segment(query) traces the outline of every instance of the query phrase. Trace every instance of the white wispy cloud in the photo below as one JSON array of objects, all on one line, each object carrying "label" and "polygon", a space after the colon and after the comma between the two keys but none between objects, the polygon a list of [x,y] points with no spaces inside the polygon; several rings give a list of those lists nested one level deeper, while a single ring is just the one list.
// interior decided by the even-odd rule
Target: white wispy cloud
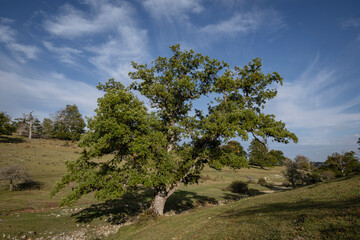
[{"label": "white wispy cloud", "polygon": [[[21,62],[23,63],[27,60],[31,59],[35,59],[37,58],[40,51],[38,47],[31,45],[22,44],[17,41],[16,36],[17,35],[16,31],[11,28],[10,26],[2,24],[0,24],[0,42],[4,44],[8,50],[10,50],[15,57]],[[13,22],[8,19],[6,20],[2,19],[1,23],[11,23]]]},{"label": "white wispy cloud", "polygon": [[143,4],[146,10],[155,18],[159,20],[161,19],[165,19],[170,22],[175,21],[180,21],[187,20],[190,13],[200,13],[205,9],[201,4],[201,0],[144,0]]},{"label": "white wispy cloud", "polygon": [[64,5],[59,15],[45,21],[44,24],[45,29],[50,33],[56,36],[66,38],[75,38],[93,34],[99,34],[116,29],[118,25],[128,25],[133,23],[132,16],[133,10],[130,5],[124,2],[120,5],[115,5],[105,2],[99,2],[96,4],[88,1],[91,13],[76,9],[72,5],[68,4]]},{"label": "white wispy cloud", "polygon": [[270,30],[278,30],[286,28],[286,25],[281,15],[276,11],[271,9],[263,10],[258,9],[254,9],[247,12],[234,14],[231,18],[223,21],[205,26],[201,28],[201,31],[215,36],[232,35],[240,33],[244,34],[258,30],[265,27]]},{"label": "white wispy cloud", "polygon": [[54,56],[60,60],[62,62],[66,64],[75,65],[76,63],[77,57],[82,54],[83,50],[82,52],[81,50],[69,47],[56,47],[51,43],[47,41],[46,41],[43,43],[46,48],[46,49],[55,54]]},{"label": "white wispy cloud", "polygon": [[128,81],[128,72],[132,69],[131,65],[131,61],[144,61],[147,56],[147,47],[145,42],[144,44],[144,40],[147,36],[146,31],[140,32],[136,30],[129,28],[125,27],[121,27],[120,31],[122,36],[110,40],[100,45],[95,45],[88,47],[85,49],[93,54],[93,56],[89,58],[90,62],[100,70],[98,71],[108,74],[107,77],[114,77],[122,81]]},{"label": "white wispy cloud", "polygon": [[346,19],[342,19],[340,22],[340,26],[343,28],[349,28],[356,27],[360,27],[360,18],[348,18]]},{"label": "white wispy cloud", "polygon": [[[127,81],[130,68],[130,61],[148,58],[147,41],[147,31],[139,27],[136,18],[136,12],[131,5],[125,2],[118,4],[105,1],[84,1],[89,11],[79,10],[68,4],[64,6],[60,14],[44,22],[45,29],[52,35],[62,38],[66,38],[70,40],[69,45],[61,48],[55,46],[49,41],[45,42],[46,49],[56,52],[61,52],[59,56],[61,62],[74,63],[76,55],[83,54],[85,59],[91,63],[97,70],[101,78],[107,78],[114,77],[121,81]],[[89,36],[94,36],[97,40],[90,43],[86,42],[80,49],[70,46],[73,40],[74,44]],[[90,16],[88,12],[92,13]]]},{"label": "white wispy cloud", "polygon": [[[283,84],[285,85],[279,88],[277,97],[269,103],[268,110],[284,121],[289,129],[296,130],[300,133],[299,145],[319,146],[330,145],[335,146],[337,141],[339,146],[339,139],[344,138],[349,132],[353,132],[360,127],[360,113],[347,110],[360,104],[360,96],[351,97],[346,95],[346,91],[352,87],[346,85],[338,78],[339,74],[334,69],[330,70],[326,68],[318,69],[317,67],[319,59],[319,54],[315,59],[298,79],[292,82]],[[300,136],[305,132],[307,133],[306,138]]]},{"label": "white wispy cloud", "polygon": [[[8,112],[11,116],[16,116],[24,112],[28,112],[34,110],[39,117],[49,117],[49,113],[54,112],[64,107],[68,104],[76,104],[84,115],[91,116],[97,104],[95,100],[102,95],[95,87],[82,82],[72,80],[59,73],[54,72],[43,74],[44,77],[29,77],[19,74],[0,70],[0,84],[3,86],[0,90],[0,110]],[[45,115],[40,113],[46,109],[50,110]]]}]

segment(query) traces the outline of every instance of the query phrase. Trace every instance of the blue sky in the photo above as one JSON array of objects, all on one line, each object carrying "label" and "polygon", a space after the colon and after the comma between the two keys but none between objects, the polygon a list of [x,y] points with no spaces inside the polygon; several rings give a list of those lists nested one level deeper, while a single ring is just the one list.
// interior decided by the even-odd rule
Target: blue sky
[{"label": "blue sky", "polygon": [[314,161],[324,161],[331,153],[358,149],[356,142],[360,134],[360,1],[301,0],[226,0],[159,0],[105,1],[86,0],[82,1],[10,0],[0,0],[0,111],[4,111],[14,118],[31,111],[41,119],[69,104],[76,104],[84,116],[92,116],[100,93],[96,88],[97,83],[113,77],[126,85],[130,82],[127,73],[131,71],[130,62],[149,63],[157,57],[170,55],[169,46],[180,42],[182,49],[191,49],[227,62],[232,66],[243,66],[256,56],[263,60],[264,73],[276,71],[284,78],[284,86],[278,88],[278,96],[270,102],[265,110],[285,122],[289,130],[296,132],[300,143],[284,145],[270,143],[270,147],[283,150],[286,156],[292,158],[299,154],[307,156]]}]

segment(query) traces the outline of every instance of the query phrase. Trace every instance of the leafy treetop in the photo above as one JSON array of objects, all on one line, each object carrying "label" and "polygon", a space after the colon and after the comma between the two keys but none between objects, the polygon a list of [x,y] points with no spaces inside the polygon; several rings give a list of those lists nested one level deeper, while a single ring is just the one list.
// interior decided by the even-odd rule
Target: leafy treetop
[{"label": "leafy treetop", "polygon": [[[261,59],[255,59],[243,68],[235,67],[233,71],[228,64],[192,51],[181,51],[179,44],[171,47],[172,54],[170,58],[158,57],[150,67],[132,62],[135,71],[128,74],[135,81],[127,88],[113,79],[104,84],[99,84],[98,89],[105,92],[104,96],[99,98],[95,116],[88,121],[89,130],[82,138],[79,144],[87,149],[77,161],[67,163],[68,172],[57,185],[53,191],[53,195],[67,184],[74,181],[78,184],[61,204],[68,204],[76,200],[82,195],[93,191],[98,199],[111,199],[121,197],[124,193],[135,190],[140,187],[149,187],[154,189],[154,198],[150,208],[155,213],[161,215],[167,198],[177,189],[180,183],[188,184],[197,182],[205,165],[218,169],[227,166],[234,168],[240,168],[247,165],[247,160],[244,155],[238,154],[223,145],[233,138],[238,137],[244,140],[248,140],[248,133],[264,138],[270,137],[276,141],[286,143],[290,140],[297,141],[295,134],[287,130],[284,123],[276,120],[274,115],[261,113],[265,103],[276,96],[276,90],[269,87],[274,83],[282,84],[282,79],[277,72],[265,75],[261,71]],[[207,109],[197,109],[193,107],[194,101],[207,97],[214,100],[208,103]],[[147,98],[153,111],[149,111],[133,92],[136,91]],[[110,153],[114,157],[108,161],[96,161],[91,159],[101,157]]]},{"label": "leafy treetop", "polygon": [[283,152],[279,150],[270,150],[269,152],[268,146],[263,142],[256,138],[254,138],[251,142],[249,148],[249,164],[256,166],[260,166],[261,168],[268,167],[272,167],[276,166],[283,165],[286,158],[283,154]]}]

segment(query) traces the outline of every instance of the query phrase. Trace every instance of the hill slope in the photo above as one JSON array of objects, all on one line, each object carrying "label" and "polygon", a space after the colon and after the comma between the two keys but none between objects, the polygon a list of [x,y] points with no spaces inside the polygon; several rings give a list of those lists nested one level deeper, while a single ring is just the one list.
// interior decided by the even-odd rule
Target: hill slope
[{"label": "hill slope", "polygon": [[327,183],[322,183],[290,191],[276,193],[247,198],[222,206],[199,208],[189,212],[169,217],[161,217],[157,219],[122,227],[113,239],[298,239],[357,239],[360,235],[360,175],[349,179],[342,179]]}]

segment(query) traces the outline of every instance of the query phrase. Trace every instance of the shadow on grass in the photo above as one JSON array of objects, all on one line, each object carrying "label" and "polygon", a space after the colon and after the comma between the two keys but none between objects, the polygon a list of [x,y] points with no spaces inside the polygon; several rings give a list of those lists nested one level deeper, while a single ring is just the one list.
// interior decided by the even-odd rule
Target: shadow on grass
[{"label": "shadow on grass", "polygon": [[2,135],[0,135],[0,143],[21,143],[25,142],[25,139],[20,137],[14,137]]},{"label": "shadow on grass", "polygon": [[44,184],[40,182],[31,180],[28,180],[22,183],[18,184],[17,183],[16,190],[20,191],[27,190],[40,190],[40,189]]},{"label": "shadow on grass", "polygon": [[[261,214],[281,215],[285,215],[298,212],[313,213],[312,210],[333,210],[337,212],[342,212],[348,214],[350,213],[344,210],[355,208],[360,206],[360,198],[354,198],[342,201],[314,201],[305,198],[299,202],[291,203],[286,202],[272,203],[264,203],[258,206],[244,209],[239,211],[233,210],[227,212],[226,216],[228,217],[251,216]],[[360,214],[355,212],[355,214]]]},{"label": "shadow on grass", "polygon": [[[84,209],[79,212],[72,214],[72,217],[75,217],[77,222],[86,223],[94,221],[92,220],[105,218],[106,221],[112,224],[119,224],[124,223],[128,220],[138,215],[150,207],[151,202],[153,195],[153,190],[147,190],[145,191],[141,191],[134,193],[127,193],[120,199],[107,201],[103,203],[91,205],[89,208]],[[213,204],[217,204],[217,202],[214,198],[210,198],[205,196],[201,196],[193,192],[178,190],[166,201],[164,213],[172,211],[178,213],[188,210],[200,205]]]},{"label": "shadow on grass", "polygon": [[91,206],[76,213],[72,214],[72,217],[75,217],[77,222],[86,223],[92,222],[95,219],[100,218],[98,219],[106,218],[106,221],[115,224],[120,224],[126,222],[128,219],[137,215],[149,207],[151,202],[151,198],[153,194],[152,191],[146,190],[148,191],[141,191],[134,193],[127,193],[123,195],[121,199],[109,200],[103,203],[97,204],[92,204]]},{"label": "shadow on grass", "polygon": [[180,213],[194,208],[198,206],[213,205],[218,204],[217,200],[216,199],[205,196],[199,195],[197,193],[188,191],[178,190],[171,196],[169,198],[166,203],[165,207],[164,212],[168,212],[172,211],[176,213]]}]

